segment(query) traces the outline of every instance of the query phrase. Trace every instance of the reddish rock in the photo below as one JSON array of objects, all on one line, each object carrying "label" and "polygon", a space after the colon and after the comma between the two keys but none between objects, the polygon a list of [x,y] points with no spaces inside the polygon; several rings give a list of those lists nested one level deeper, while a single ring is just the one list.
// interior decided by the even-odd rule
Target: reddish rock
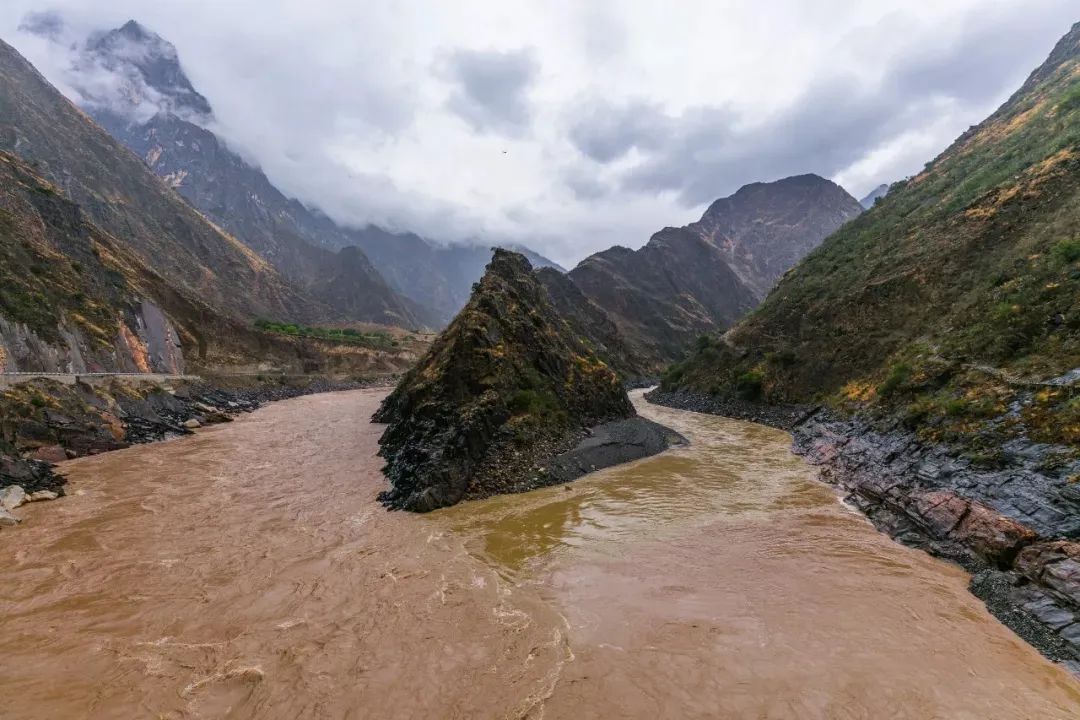
[{"label": "reddish rock", "polygon": [[1002,515],[988,506],[972,501],[967,514],[951,535],[954,539],[965,544],[985,559],[1004,567],[1011,565],[1018,552],[1024,547],[1038,540],[1038,534],[1026,526]]},{"label": "reddish rock", "polygon": [[965,498],[951,491],[940,490],[923,493],[912,497],[910,512],[929,530],[940,538],[948,538],[965,546],[987,561],[1005,567],[1009,566],[1020,550],[1038,539],[1037,533],[1022,524],[1004,516],[988,506]]},{"label": "reddish rock", "polygon": [[949,537],[954,529],[958,526],[969,508],[970,502],[954,493],[949,491],[933,491],[911,496],[911,507],[917,519],[929,530],[939,538]]},{"label": "reddish rock", "polygon": [[51,445],[41,447],[34,451],[31,456],[32,459],[51,463],[57,463],[68,459],[67,453],[64,448],[59,445]]}]

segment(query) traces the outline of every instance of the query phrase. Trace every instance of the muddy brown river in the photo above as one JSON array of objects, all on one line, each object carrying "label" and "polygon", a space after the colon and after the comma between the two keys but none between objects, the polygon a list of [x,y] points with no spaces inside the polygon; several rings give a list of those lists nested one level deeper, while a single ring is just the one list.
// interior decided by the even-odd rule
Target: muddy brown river
[{"label": "muddy brown river", "polygon": [[684,433],[692,446],[580,479],[574,485],[466,504],[424,516],[385,512],[373,499],[383,485],[375,453],[380,427],[367,423],[382,393],[358,391],[292,399],[190,437],[66,463],[69,498],[23,507],[23,526],[0,533],[0,718],[34,718],[510,718],[991,719],[1080,718],[1080,684],[1011,634],[967,592],[964,571],[894,543],[847,509],[788,448],[787,435],[761,426],[651,406],[635,398],[642,413]]}]

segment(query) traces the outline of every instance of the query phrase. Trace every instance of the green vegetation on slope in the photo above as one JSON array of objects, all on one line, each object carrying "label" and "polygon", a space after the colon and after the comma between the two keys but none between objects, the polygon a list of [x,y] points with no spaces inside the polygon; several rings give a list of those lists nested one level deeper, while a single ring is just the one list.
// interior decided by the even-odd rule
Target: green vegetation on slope
[{"label": "green vegetation on slope", "polygon": [[331,342],[380,350],[390,350],[398,347],[402,344],[389,333],[384,331],[376,331],[364,332],[351,328],[336,328],[312,327],[291,323],[283,323],[264,320],[257,320],[254,328],[266,332],[303,338],[315,338]]},{"label": "green vegetation on slope", "polygon": [[[987,429],[980,421],[1033,378],[1046,378],[1080,366],[1080,29],[1079,24],[1059,42],[1050,58],[998,112],[967,132],[917,176],[897,186],[870,211],[843,227],[784,278],[762,306],[719,343],[708,343],[667,374],[666,385],[719,393],[745,392],[757,384],[761,398],[772,401],[829,400],[839,405],[903,410],[918,427],[948,426],[961,435]],[[1065,421],[1072,416],[1072,401],[1061,393],[1043,402],[1044,416]],[[1065,431],[1050,434],[1060,440],[1071,436]]]}]

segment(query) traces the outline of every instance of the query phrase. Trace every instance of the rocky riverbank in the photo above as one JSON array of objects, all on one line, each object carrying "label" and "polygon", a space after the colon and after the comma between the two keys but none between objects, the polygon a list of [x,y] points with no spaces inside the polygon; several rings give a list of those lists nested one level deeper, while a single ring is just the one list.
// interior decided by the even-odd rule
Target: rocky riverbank
[{"label": "rocky riverbank", "polygon": [[1002,622],[1051,659],[1080,672],[1080,542],[1073,542],[1080,534],[1080,462],[1065,448],[1016,439],[1003,448],[1003,465],[984,469],[948,446],[925,443],[898,422],[841,417],[821,408],[769,406],[690,393],[653,391],[645,398],[661,405],[755,421],[791,431],[794,451],[819,467],[822,479],[844,491],[848,503],[860,509],[879,529],[906,544],[958,563],[974,574],[970,588]]},{"label": "rocky riverbank", "polygon": [[163,384],[120,378],[101,385],[82,383],[68,385],[42,378],[14,386],[0,394],[0,525],[15,525],[19,520],[10,512],[29,501],[52,499],[64,494],[64,476],[54,471],[55,462],[185,435],[202,426],[231,421],[234,415],[250,412],[266,403],[314,393],[361,388],[390,382],[391,378],[334,380],[323,377],[312,376],[292,378],[221,378],[207,382],[182,382]]}]

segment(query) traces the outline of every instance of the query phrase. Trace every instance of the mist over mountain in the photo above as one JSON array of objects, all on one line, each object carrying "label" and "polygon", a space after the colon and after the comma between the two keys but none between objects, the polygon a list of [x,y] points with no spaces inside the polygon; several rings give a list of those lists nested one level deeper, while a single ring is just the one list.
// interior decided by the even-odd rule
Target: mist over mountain
[{"label": "mist over mountain", "polygon": [[[260,169],[232,150],[214,133],[215,119],[209,102],[193,86],[182,66],[174,45],[133,20],[116,29],[92,34],[70,65],[68,77],[81,102],[94,119],[138,155],[155,172],[196,207],[277,267],[282,273],[317,298],[351,318],[412,327],[444,325],[467,300],[472,283],[479,279],[491,250],[486,246],[442,245],[417,236],[391,233],[376,227],[347,228],[279,191]],[[28,30],[54,35],[61,20],[56,16],[38,16],[27,23]],[[526,250],[537,265],[554,265],[550,261]],[[340,251],[353,247],[346,258]]]}]

